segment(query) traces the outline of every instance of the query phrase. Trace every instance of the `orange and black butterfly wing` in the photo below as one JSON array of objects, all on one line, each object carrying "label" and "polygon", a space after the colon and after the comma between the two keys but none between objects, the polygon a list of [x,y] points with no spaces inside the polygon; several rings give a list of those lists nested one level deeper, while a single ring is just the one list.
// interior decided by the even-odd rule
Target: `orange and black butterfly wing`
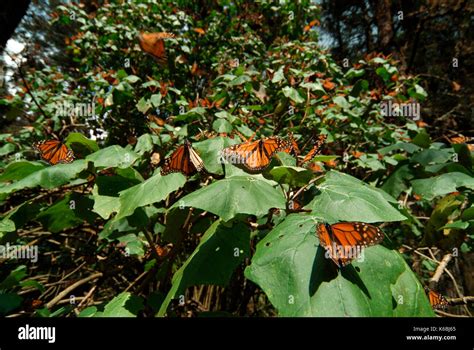
[{"label": "orange and black butterfly wing", "polygon": [[362,248],[380,243],[384,237],[383,232],[376,226],[360,222],[342,222],[331,225],[327,224],[318,224],[318,235],[322,246],[328,251],[331,258],[339,267],[347,265],[355,258]]},{"label": "orange and black butterfly wing", "polygon": [[322,224],[324,223],[318,225],[317,231],[320,243],[320,244],[327,252],[329,256],[338,267],[341,267],[349,264],[352,259],[347,258],[344,253],[344,249],[334,238],[330,224]]},{"label": "orange and black butterfly wing", "polygon": [[313,146],[309,153],[305,156],[301,163],[302,165],[310,161],[321,152],[321,148],[325,141],[327,137],[326,135],[320,135]]},{"label": "orange and black butterfly wing", "polygon": [[161,170],[161,175],[166,175],[173,172],[180,172],[187,176],[189,176],[197,172],[197,171],[201,171],[204,167],[202,160],[192,147],[190,142],[186,140],[184,144],[180,146],[167,158],[165,160]]},{"label": "orange and black butterfly wing", "polygon": [[292,132],[289,132],[288,143],[288,147],[287,147],[281,151],[287,153],[291,153],[296,157],[301,153],[298,145],[294,137]]},{"label": "orange and black butterfly wing", "polygon": [[429,301],[433,309],[439,309],[446,308],[449,304],[449,303],[445,297],[439,293],[432,290],[428,288],[425,288],[425,292],[426,291],[428,295]]},{"label": "orange and black butterfly wing", "polygon": [[234,165],[243,165],[247,170],[254,171],[259,171],[264,169],[269,165],[274,154],[289,147],[288,143],[277,137],[271,137],[251,142],[246,142],[223,149],[223,154],[226,159],[235,159]]},{"label": "orange and black butterfly wing", "polygon": [[175,172],[181,172],[185,174],[185,175],[189,175],[192,171],[187,160],[187,154],[186,156],[187,151],[185,145],[180,145],[169,157],[165,159],[161,171],[161,175],[166,175]]},{"label": "orange and black butterfly wing", "polygon": [[150,55],[156,59],[159,63],[163,65],[167,63],[167,52],[166,54],[164,39],[169,38],[174,38],[175,36],[174,34],[162,32],[156,33],[151,33],[139,32],[139,44],[142,50]]},{"label": "orange and black butterfly wing", "polygon": [[74,155],[72,151],[68,149],[66,145],[57,140],[47,140],[36,143],[32,146],[40,153],[40,157],[51,165],[55,165],[61,163],[71,163],[74,159]]}]

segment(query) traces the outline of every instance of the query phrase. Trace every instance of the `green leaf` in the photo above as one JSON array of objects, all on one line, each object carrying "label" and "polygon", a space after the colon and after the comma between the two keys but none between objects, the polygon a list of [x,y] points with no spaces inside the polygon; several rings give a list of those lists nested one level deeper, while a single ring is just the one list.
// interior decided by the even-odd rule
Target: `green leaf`
[{"label": "green leaf", "polygon": [[405,220],[407,218],[399,213],[390,203],[397,203],[395,199],[382,190],[368,185],[352,176],[334,171],[330,171],[326,176],[324,182],[318,186],[321,193],[314,198],[306,207],[312,209],[313,212],[323,216],[328,222],[339,221],[385,222]]},{"label": "green leaf", "polygon": [[137,143],[134,150],[138,155],[142,156],[146,153],[150,153],[153,149],[154,148],[152,136],[149,134],[143,134],[138,138]]},{"label": "green leaf", "polygon": [[94,202],[93,211],[99,215],[104,219],[109,219],[110,215],[115,212],[118,212],[120,208],[120,202],[119,197],[107,196],[97,195],[93,195]]},{"label": "green leaf", "polygon": [[471,206],[471,207],[464,210],[461,216],[462,220],[467,221],[474,220],[474,206]]},{"label": "green leaf", "polygon": [[221,175],[223,174],[223,169],[220,154],[221,150],[225,148],[233,145],[237,143],[237,141],[233,139],[226,137],[216,137],[201,142],[193,143],[193,148],[198,152],[202,159],[205,165],[206,170],[211,173]]},{"label": "green leaf", "polygon": [[90,151],[87,153],[94,152],[95,152],[99,150],[99,148],[96,142],[96,141],[86,138],[83,134],[79,133],[70,133],[67,138],[65,142],[65,144],[69,146],[70,145],[75,151],[78,147],[82,146],[88,149]]},{"label": "green leaf", "polygon": [[283,80],[285,80],[284,73],[283,68],[284,70],[284,66],[282,65],[274,74],[271,82],[273,83],[277,83]]},{"label": "green leaf", "polygon": [[420,147],[411,143],[401,142],[379,149],[378,151],[381,155],[385,155],[395,150],[401,149],[408,152],[409,153],[413,153],[421,149]]},{"label": "green leaf", "polygon": [[431,164],[440,164],[445,163],[453,159],[454,152],[452,149],[426,149],[414,155],[411,159],[412,162],[418,163],[424,166]]},{"label": "green leaf", "polygon": [[301,103],[305,102],[305,100],[299,93],[296,89],[286,86],[288,87],[283,88],[282,90],[284,95],[292,100],[296,103]]},{"label": "green leaf", "polygon": [[337,96],[333,98],[333,102],[337,105],[343,109],[350,109],[351,107],[351,105],[344,96]]},{"label": "green leaf", "polygon": [[150,100],[150,101],[154,107],[158,107],[160,106],[162,101],[162,97],[161,93],[157,93],[159,94],[155,94],[151,95]]},{"label": "green leaf", "polygon": [[245,269],[245,276],[260,286],[281,316],[289,317],[302,316],[342,317],[349,316],[394,317],[409,316],[434,316],[433,312],[421,285],[400,254],[379,245],[362,249],[363,261],[354,261],[339,271],[331,260],[325,257],[325,251],[319,244],[316,234],[316,224],[314,216],[291,214],[262,240],[258,244],[250,266]]},{"label": "green leaf", "polygon": [[415,84],[415,86],[411,88],[408,89],[408,95],[411,97],[415,98],[415,99],[420,101],[424,101],[428,95],[427,95],[426,91],[420,86],[421,85]]},{"label": "green leaf", "polygon": [[[180,200],[180,203],[186,207],[193,207],[208,211],[221,217],[224,221],[228,221],[238,214],[247,214],[259,216],[267,214],[270,208],[285,208],[285,199],[282,193],[265,181],[247,176],[237,176],[217,181],[208,186],[202,188],[187,195]],[[172,208],[179,206],[176,202]]]},{"label": "green leaf", "polygon": [[0,233],[8,232],[12,232],[16,230],[15,224],[14,221],[11,220],[7,218],[6,218],[0,221]]},{"label": "green leaf", "polygon": [[424,148],[428,148],[431,144],[431,139],[428,133],[423,129],[413,138],[412,143],[420,147]]},{"label": "green leaf", "polygon": [[130,150],[125,149],[118,145],[114,145],[100,150],[87,156],[86,160],[92,161],[97,168],[101,167],[105,168],[112,167],[125,168],[129,167],[138,159],[138,155],[134,152]]},{"label": "green leaf", "polygon": [[69,164],[60,164],[52,166],[36,171],[22,179],[6,186],[0,187],[0,194],[8,194],[16,191],[39,186],[48,189],[55,188],[68,183],[73,179],[81,172],[87,168],[87,162],[84,160],[77,160]]},{"label": "green leaf", "polygon": [[[14,287],[18,285],[22,279],[26,277],[27,274],[25,265],[21,265],[19,266],[18,266],[10,272],[8,276],[0,283],[0,290],[6,290]],[[6,246],[1,246],[2,250],[2,256],[4,255],[7,248]]]},{"label": "green leaf", "polygon": [[212,126],[213,130],[219,133],[231,133],[233,129],[231,123],[225,119],[218,119],[214,121]]},{"label": "green leaf", "polygon": [[137,110],[145,114],[152,106],[151,107],[151,102],[146,99],[144,98],[146,97],[142,97],[136,105]]},{"label": "green leaf", "polygon": [[240,222],[234,222],[232,226],[224,225],[220,221],[216,221],[209,228],[201,239],[200,243],[193,253],[173,276],[172,286],[160,308],[158,316],[164,316],[172,299],[184,294],[185,290],[190,286],[197,285],[216,285],[225,286],[228,284],[234,270],[244,259],[250,256],[250,232],[248,226]]},{"label": "green leaf", "polygon": [[424,199],[431,200],[438,196],[441,196],[452,192],[456,192],[458,187],[466,187],[474,191],[474,177],[458,172],[452,172],[425,179],[412,180],[413,192],[423,197]]},{"label": "green leaf", "polygon": [[408,164],[404,164],[394,170],[381,187],[382,189],[396,199],[404,191],[408,190],[410,186],[409,181],[413,179],[415,176],[412,169]]},{"label": "green leaf", "polygon": [[317,82],[312,82],[314,83],[309,82],[305,82],[299,85],[302,87],[308,89],[312,91],[318,92],[323,95],[324,94],[326,93],[321,83]]},{"label": "green leaf", "polygon": [[451,229],[449,228],[456,229],[460,229],[465,230],[469,225],[469,223],[467,222],[461,221],[459,220],[445,225],[440,228],[441,229]]},{"label": "green leaf", "polygon": [[78,317],[93,317],[97,312],[97,307],[93,306],[83,309],[79,314]]},{"label": "green leaf", "polygon": [[277,182],[282,184],[284,183],[294,187],[298,186],[300,187],[305,185],[313,178],[313,174],[310,170],[303,168],[291,166],[276,166],[269,171],[270,175],[271,175],[273,180]]},{"label": "green leaf", "polygon": [[135,75],[129,75],[124,78],[125,81],[131,84],[135,83],[141,79],[141,78]]},{"label": "green leaf", "polygon": [[368,91],[369,87],[369,83],[367,80],[361,79],[362,80],[358,80],[354,85],[350,93],[350,95],[354,97],[358,97],[362,92],[364,92]]},{"label": "green leaf", "polygon": [[15,144],[11,143],[8,143],[0,147],[0,156],[5,156],[15,151],[16,147]]},{"label": "green leaf", "polygon": [[0,293],[0,315],[5,315],[12,311],[16,309],[21,305],[23,298],[20,296],[14,293]]},{"label": "green leaf", "polygon": [[19,180],[28,176],[29,175],[46,167],[47,166],[42,163],[26,161],[20,161],[16,162],[13,162],[7,165],[3,172],[0,176],[0,182],[3,182]]},{"label": "green leaf", "polygon": [[98,312],[93,316],[98,317],[136,317],[139,311],[143,309],[144,307],[142,298],[137,296],[132,295],[128,292],[123,292],[117,296],[112,299],[105,307],[103,312]]},{"label": "green leaf", "polygon": [[137,208],[162,201],[172,192],[173,192],[184,186],[186,180],[183,174],[177,173],[173,173],[165,176],[158,174],[151,177],[144,182],[130,188],[121,192],[120,193],[120,208],[115,219],[119,219],[133,214]]},{"label": "green leaf", "polygon": [[71,228],[76,227],[84,223],[85,219],[89,219],[88,222],[93,222],[94,215],[90,212],[92,208],[93,202],[92,200],[84,196],[75,193],[71,194],[67,194],[64,198],[40,213],[37,217],[37,220],[41,222],[51,232],[56,233]]}]

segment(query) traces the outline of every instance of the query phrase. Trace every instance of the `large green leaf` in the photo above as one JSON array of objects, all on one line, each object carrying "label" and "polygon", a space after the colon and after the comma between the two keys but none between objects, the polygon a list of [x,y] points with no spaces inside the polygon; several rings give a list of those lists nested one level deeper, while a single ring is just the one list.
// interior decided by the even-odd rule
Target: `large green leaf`
[{"label": "large green leaf", "polygon": [[310,170],[303,168],[291,166],[276,166],[269,171],[270,174],[275,181],[282,184],[288,184],[291,186],[303,186],[307,184],[312,178],[313,174]]},{"label": "large green leaf", "polygon": [[362,252],[363,261],[354,261],[339,271],[331,260],[325,257],[325,251],[319,244],[316,233],[316,219],[312,216],[297,214],[291,214],[268,234],[258,245],[251,264],[245,271],[246,277],[259,285],[264,291],[281,316],[396,316],[433,316],[433,312],[421,285],[400,254],[380,246],[366,247]]},{"label": "large green leaf", "polygon": [[398,167],[387,179],[381,187],[385,191],[395,198],[397,198],[401,193],[409,188],[409,180],[413,179],[414,177],[413,171],[411,167],[407,164],[403,164]]},{"label": "large green leaf", "polygon": [[23,161],[19,161],[17,162],[13,162],[7,165],[3,172],[0,176],[0,182],[13,181],[19,180],[26,177],[31,174],[35,172],[45,168],[46,166],[45,164],[37,162]]},{"label": "large green leaf", "polygon": [[172,299],[184,294],[187,287],[195,285],[217,285],[226,286],[228,283],[235,268],[246,258],[250,255],[250,232],[248,227],[244,224],[240,222],[234,222],[232,226],[224,225],[220,221],[216,221],[206,232],[202,238],[200,243],[193,253],[173,276],[172,286],[159,311],[157,316],[164,316]]},{"label": "large green leaf", "polygon": [[366,184],[352,176],[334,171],[331,171],[326,174],[325,181],[318,188],[321,193],[316,196],[306,207],[312,209],[313,213],[323,216],[329,222],[345,220],[350,221],[377,222],[398,221],[407,219],[389,203],[396,203],[396,200],[384,191]]},{"label": "large green leaf", "polygon": [[105,167],[103,168],[112,167],[125,168],[129,167],[138,159],[138,155],[134,152],[130,150],[125,149],[117,145],[114,145],[100,150],[87,156],[86,159],[90,161],[94,162],[95,167]]},{"label": "large green leaf", "polygon": [[296,103],[301,103],[305,102],[305,100],[299,93],[296,89],[286,86],[288,87],[283,88],[282,90],[284,95],[292,100]]},{"label": "large green leaf", "polygon": [[143,309],[143,299],[140,297],[132,295],[128,292],[123,292],[112,299],[105,307],[103,312],[96,312],[94,316],[97,317],[136,317],[139,311]]},{"label": "large green leaf", "polygon": [[207,171],[213,174],[223,175],[223,169],[220,154],[221,150],[236,143],[234,140],[226,137],[216,137],[201,142],[193,143],[193,148],[195,148],[201,157],[205,165]]},{"label": "large green leaf", "polygon": [[28,188],[33,188],[39,186],[48,189],[55,188],[68,183],[73,179],[81,172],[87,168],[87,162],[84,160],[78,160],[68,164],[60,164],[42,169],[34,172],[22,179],[6,186],[0,187],[0,194],[8,194],[20,190]]},{"label": "large green leaf", "polygon": [[437,196],[441,196],[452,192],[456,192],[458,187],[466,187],[474,191],[474,177],[458,172],[452,172],[425,179],[412,180],[413,192],[421,196],[425,199],[430,200]]},{"label": "large green leaf", "polygon": [[88,151],[87,153],[95,152],[99,150],[99,148],[96,142],[96,141],[86,138],[83,134],[79,133],[70,133],[67,138],[65,142],[65,144],[69,146],[70,145],[75,151],[79,150],[80,151],[87,149]]},{"label": "large green leaf", "polygon": [[186,181],[185,177],[179,173],[174,173],[164,176],[160,174],[155,175],[148,179],[144,182],[129,188],[121,192],[120,193],[120,209],[118,212],[116,219],[119,219],[133,214],[136,208],[162,201],[164,199],[172,192],[176,191],[184,185]]},{"label": "large green leaf", "polygon": [[66,195],[63,199],[62,199],[39,214],[37,218],[49,231],[54,233],[78,226],[86,220],[92,223],[95,216],[91,211],[93,205],[93,201],[85,196],[82,196],[76,193]]},{"label": "large green leaf", "polygon": [[285,199],[282,193],[273,187],[267,182],[253,177],[243,176],[236,176],[216,181],[210,185],[193,192],[182,198],[179,203],[175,203],[173,207],[182,206],[199,208],[210,212],[219,216],[225,221],[229,220],[238,214],[247,214],[259,216],[266,214],[270,208],[285,208]]}]

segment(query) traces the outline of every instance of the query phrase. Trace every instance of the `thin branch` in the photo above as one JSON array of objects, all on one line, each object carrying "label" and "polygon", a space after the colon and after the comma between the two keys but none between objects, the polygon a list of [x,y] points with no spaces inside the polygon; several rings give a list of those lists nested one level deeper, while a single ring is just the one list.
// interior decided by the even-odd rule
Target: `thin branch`
[{"label": "thin branch", "polygon": [[444,271],[445,271],[446,267],[451,260],[452,259],[452,255],[450,252],[443,257],[436,270],[435,273],[429,282],[438,283],[440,278]]},{"label": "thin branch", "polygon": [[49,118],[41,107],[32,93],[27,83],[21,67],[11,55],[6,51],[5,52],[12,60],[17,66],[19,74],[27,91],[27,92],[32,99],[35,104],[45,118],[49,119]]},{"label": "thin branch", "polygon": [[55,305],[61,300],[65,297],[71,292],[78,287],[92,280],[99,278],[103,276],[103,273],[99,272],[99,273],[94,274],[87,277],[76,282],[64,290],[60,293],[54,298],[45,305],[48,309],[52,308]]}]

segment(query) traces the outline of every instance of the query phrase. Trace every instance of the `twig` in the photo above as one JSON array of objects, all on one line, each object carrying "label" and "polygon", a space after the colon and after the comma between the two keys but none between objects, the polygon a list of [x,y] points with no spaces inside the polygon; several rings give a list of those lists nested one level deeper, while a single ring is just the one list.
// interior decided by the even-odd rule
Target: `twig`
[{"label": "twig", "polygon": [[129,286],[123,291],[126,292],[129,290],[145,276],[153,270],[151,269],[147,271],[145,271],[141,274],[131,283],[130,282]]},{"label": "twig", "polygon": [[463,296],[465,297],[457,298],[447,298],[448,303],[451,305],[466,305],[470,303],[474,303],[474,296]]},{"label": "twig", "polygon": [[451,260],[452,259],[452,255],[450,252],[443,257],[436,270],[435,273],[429,282],[438,283],[440,278],[444,271],[445,271],[446,267]]},{"label": "twig", "polygon": [[99,272],[99,273],[94,274],[87,277],[76,282],[64,290],[60,293],[54,298],[45,305],[49,309],[55,305],[67,295],[72,291],[78,287],[94,279],[99,278],[103,276],[103,273]]},{"label": "twig", "polygon": [[94,292],[97,287],[95,284],[84,297],[77,307],[77,308],[81,307],[84,303]]},{"label": "twig", "polygon": [[28,93],[37,107],[46,119],[50,119],[49,118],[43,110],[32,93],[31,92],[29,88],[23,73],[21,67],[16,61],[9,53],[5,51],[7,54],[12,60],[17,65],[19,74]]},{"label": "twig", "polygon": [[323,177],[325,175],[323,175],[316,177],[309,181],[306,185],[302,187],[292,196],[290,200],[293,200],[297,198],[301,193],[302,192],[311,185],[315,182]]},{"label": "twig", "polygon": [[448,317],[463,318],[469,317],[470,316],[464,315],[458,315],[449,313],[439,310],[435,310],[435,313],[440,314],[440,315]]}]

